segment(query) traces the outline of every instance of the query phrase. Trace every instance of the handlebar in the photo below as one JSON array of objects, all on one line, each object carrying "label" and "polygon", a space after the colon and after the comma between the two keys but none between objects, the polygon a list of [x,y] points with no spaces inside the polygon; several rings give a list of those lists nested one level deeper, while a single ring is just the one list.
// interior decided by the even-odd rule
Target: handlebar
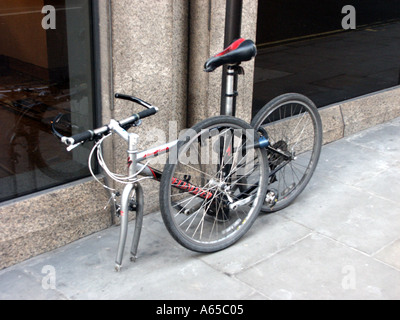
[{"label": "handlebar", "polygon": [[[91,141],[98,137],[102,136],[109,133],[113,128],[110,124],[94,130],[88,130],[84,132],[74,135],[71,137],[66,137],[57,132],[55,126],[61,119],[63,115],[58,115],[52,122],[52,128],[53,132],[62,142],[68,146],[78,145],[87,141]],[[122,128],[127,129],[134,125],[138,121],[146,118],[156,114],[159,110],[158,108],[144,101],[129,95],[119,94],[115,94],[116,99],[121,99],[130,101],[141,105],[148,109],[135,114],[130,117],[116,123]]]},{"label": "handlebar", "polygon": [[153,106],[146,102],[138,98],[131,96],[123,94],[117,93],[115,94],[115,98],[130,101],[136,103],[148,109],[152,108]]}]

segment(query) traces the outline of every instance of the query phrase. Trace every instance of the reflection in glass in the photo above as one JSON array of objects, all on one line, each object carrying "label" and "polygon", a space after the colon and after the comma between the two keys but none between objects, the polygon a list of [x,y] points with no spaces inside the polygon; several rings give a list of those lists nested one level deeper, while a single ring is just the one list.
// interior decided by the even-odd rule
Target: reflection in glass
[{"label": "reflection in glass", "polygon": [[[88,149],[83,148],[75,153],[68,153],[62,145],[52,135],[50,127],[52,119],[60,113],[65,114],[69,122],[65,121],[62,130],[68,135],[93,126],[92,75],[90,9],[90,0],[55,0],[51,1],[41,0],[1,0],[0,5],[0,145],[2,151],[0,155],[0,202],[75,180],[88,175],[86,162]],[[42,28],[42,20],[45,16],[41,9],[46,5],[52,5],[56,10],[56,30]]]},{"label": "reflection in glass", "polygon": [[399,85],[400,53],[400,6],[398,0],[374,0],[352,1],[357,13],[357,30],[342,30],[342,19],[346,16],[342,12],[342,8],[349,3],[345,0],[329,1],[300,0],[296,1],[284,0],[259,1],[259,9],[257,43],[259,51],[256,61],[254,93],[253,114],[274,97],[287,92],[299,92],[309,97],[320,107]]}]

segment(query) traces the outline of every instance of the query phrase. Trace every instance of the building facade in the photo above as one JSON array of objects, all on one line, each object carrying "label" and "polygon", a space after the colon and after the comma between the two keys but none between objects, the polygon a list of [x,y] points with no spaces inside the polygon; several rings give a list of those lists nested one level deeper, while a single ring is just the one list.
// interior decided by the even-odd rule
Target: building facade
[{"label": "building facade", "polygon": [[[51,133],[51,120],[60,113],[65,114],[59,128],[67,135],[102,125],[112,119],[122,119],[140,110],[140,106],[114,99],[114,92],[134,95],[159,107],[160,113],[146,120],[136,129],[141,138],[140,144],[143,148],[175,138],[174,134],[208,117],[220,114],[222,69],[210,74],[203,72],[204,61],[224,48],[228,0],[158,0],[154,1],[124,0],[4,0],[0,5],[0,120],[3,130],[0,141],[3,152],[0,158],[0,269],[71,242],[117,223],[110,201],[110,193],[90,177],[87,161],[91,146],[86,145],[69,154]],[[257,60],[243,64],[246,74],[240,77],[236,116],[249,121],[261,106],[277,95],[289,91],[296,91],[310,96],[320,108],[324,126],[325,144],[368,127],[400,116],[399,97],[399,29],[400,13],[395,1],[388,1],[385,7],[378,1],[355,1],[353,6],[345,8],[347,4],[338,0],[336,6],[321,6],[322,1],[301,0],[295,8],[287,1],[243,0],[241,37],[257,40],[259,52]],[[126,146],[116,137],[105,146],[105,159],[112,170],[124,173],[126,165]],[[157,182],[146,181],[144,185],[146,198],[146,213],[157,212]],[[106,184],[112,185],[99,171],[99,177]]]}]

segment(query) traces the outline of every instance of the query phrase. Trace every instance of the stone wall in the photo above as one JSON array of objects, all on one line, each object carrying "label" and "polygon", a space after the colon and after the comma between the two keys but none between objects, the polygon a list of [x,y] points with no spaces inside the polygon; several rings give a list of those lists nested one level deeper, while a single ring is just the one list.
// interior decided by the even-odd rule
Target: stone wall
[{"label": "stone wall", "polygon": [[55,249],[98,231],[102,230],[112,225],[110,209],[106,207],[109,197],[102,187],[91,179],[86,179],[66,186],[45,192],[4,204],[0,208],[0,269],[4,268],[38,255]]},{"label": "stone wall", "polygon": [[399,101],[400,91],[400,87],[395,87],[363,96],[336,104],[327,106],[319,110],[321,115],[323,125],[324,137],[324,144],[332,142],[348,136],[374,126],[383,123],[400,116],[400,106]]}]

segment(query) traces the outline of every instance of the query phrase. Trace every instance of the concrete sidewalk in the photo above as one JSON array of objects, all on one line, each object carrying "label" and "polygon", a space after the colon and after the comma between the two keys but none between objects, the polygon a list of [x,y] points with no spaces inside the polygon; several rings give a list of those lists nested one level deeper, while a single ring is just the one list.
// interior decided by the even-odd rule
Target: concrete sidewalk
[{"label": "concrete sidewalk", "polygon": [[[225,251],[210,255],[201,255],[190,252],[176,244],[166,231],[159,213],[146,216],[139,250],[139,258],[136,263],[129,262],[128,250],[121,273],[114,272],[114,261],[119,232],[118,227],[111,228],[54,251],[0,271],[0,299],[127,299],[206,300],[285,299],[400,299],[400,117],[394,120],[325,146],[315,175],[307,188],[294,204],[281,212],[269,215],[262,214],[248,234],[238,243]],[[133,231],[133,223],[130,227],[130,235]]]}]

